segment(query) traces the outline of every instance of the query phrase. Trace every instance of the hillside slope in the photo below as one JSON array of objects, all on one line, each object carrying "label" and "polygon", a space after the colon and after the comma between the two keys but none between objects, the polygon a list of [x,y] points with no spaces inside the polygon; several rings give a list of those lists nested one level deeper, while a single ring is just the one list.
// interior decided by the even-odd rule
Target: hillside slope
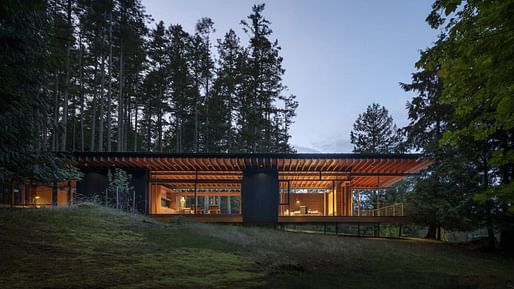
[{"label": "hillside slope", "polygon": [[514,284],[514,262],[513,258],[474,252],[440,243],[400,240],[380,240],[286,233],[271,229],[189,223],[182,220],[171,223],[161,223],[144,216],[127,214],[93,205],[70,208],[11,210],[0,210],[0,288],[511,288]]}]

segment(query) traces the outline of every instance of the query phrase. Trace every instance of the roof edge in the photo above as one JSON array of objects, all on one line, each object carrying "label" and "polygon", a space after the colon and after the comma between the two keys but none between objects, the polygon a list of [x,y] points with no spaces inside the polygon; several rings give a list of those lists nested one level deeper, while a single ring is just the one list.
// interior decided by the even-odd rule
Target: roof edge
[{"label": "roof edge", "polygon": [[90,157],[94,156],[101,157],[111,156],[112,157],[148,157],[152,158],[156,157],[181,158],[268,158],[291,159],[422,159],[422,154],[417,153],[405,154],[389,153],[385,154],[377,153],[173,153],[151,152],[73,152],[72,154],[77,157],[85,156]]}]

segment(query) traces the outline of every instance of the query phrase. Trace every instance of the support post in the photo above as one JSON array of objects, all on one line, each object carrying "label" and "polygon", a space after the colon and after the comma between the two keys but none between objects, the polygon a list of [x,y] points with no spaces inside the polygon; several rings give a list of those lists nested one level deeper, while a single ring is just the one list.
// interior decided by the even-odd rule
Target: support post
[{"label": "support post", "polygon": [[332,216],[335,216],[335,181],[332,181]]},{"label": "support post", "polygon": [[58,204],[58,185],[57,181],[55,181],[53,182],[52,191],[52,207],[56,207]]},{"label": "support post", "polygon": [[376,200],[376,208],[377,216],[380,216],[380,202],[379,198],[380,182],[380,176],[377,176],[377,183]]},{"label": "support post", "polygon": [[361,216],[361,210],[360,212],[361,206],[361,199],[360,190],[357,191],[358,195],[358,206],[357,210],[358,216]]},{"label": "support post", "polygon": [[195,171],[195,177],[194,190],[194,194],[195,206],[193,211],[196,216],[197,213],[198,206],[197,191],[198,175],[198,171]]},{"label": "support post", "polygon": [[149,212],[149,201],[152,184],[151,183],[151,172],[149,168],[146,172],[147,178],[146,176],[147,183],[145,192],[144,203],[144,210],[145,214],[148,214]]},{"label": "support post", "polygon": [[290,194],[290,181],[287,181],[287,190],[288,206],[288,214],[290,217],[291,213],[291,209]]}]

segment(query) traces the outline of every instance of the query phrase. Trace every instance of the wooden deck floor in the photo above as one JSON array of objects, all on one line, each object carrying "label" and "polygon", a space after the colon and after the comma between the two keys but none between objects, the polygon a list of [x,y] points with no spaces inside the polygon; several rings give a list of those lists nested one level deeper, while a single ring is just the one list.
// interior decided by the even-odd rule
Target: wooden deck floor
[{"label": "wooden deck floor", "polygon": [[[402,224],[407,223],[411,220],[407,217],[391,216],[282,216],[278,218],[278,224],[310,224],[339,223],[356,224],[360,223],[379,224]],[[184,217],[189,219],[192,221],[212,223],[242,223],[242,215],[212,215],[168,214],[155,214],[150,216],[160,221],[169,222],[175,218],[180,217]]]}]

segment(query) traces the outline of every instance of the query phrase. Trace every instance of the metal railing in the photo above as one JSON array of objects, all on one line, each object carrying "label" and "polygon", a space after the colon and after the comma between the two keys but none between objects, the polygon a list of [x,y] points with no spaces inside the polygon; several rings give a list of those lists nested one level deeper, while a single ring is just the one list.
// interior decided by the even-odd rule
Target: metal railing
[{"label": "metal railing", "polygon": [[393,203],[395,204],[388,205],[380,208],[374,209],[358,209],[356,213],[357,216],[404,216],[404,208],[403,203]]}]

